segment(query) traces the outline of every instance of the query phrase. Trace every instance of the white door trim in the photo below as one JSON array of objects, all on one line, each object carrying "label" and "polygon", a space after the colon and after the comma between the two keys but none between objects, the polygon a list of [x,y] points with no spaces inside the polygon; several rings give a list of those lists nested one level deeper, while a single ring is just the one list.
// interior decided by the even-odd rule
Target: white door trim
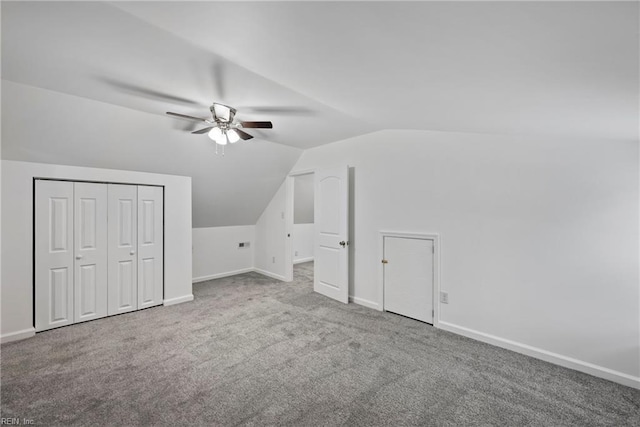
[{"label": "white door trim", "polygon": [[434,311],[433,322],[433,327],[439,327],[440,297],[440,238],[439,234],[433,233],[411,232],[379,231],[380,236],[379,240],[378,283],[378,299],[379,303],[378,308],[379,311],[384,311],[384,267],[382,263],[384,256],[384,237],[390,237],[409,238],[413,239],[432,240],[434,249],[433,258],[433,307]]}]

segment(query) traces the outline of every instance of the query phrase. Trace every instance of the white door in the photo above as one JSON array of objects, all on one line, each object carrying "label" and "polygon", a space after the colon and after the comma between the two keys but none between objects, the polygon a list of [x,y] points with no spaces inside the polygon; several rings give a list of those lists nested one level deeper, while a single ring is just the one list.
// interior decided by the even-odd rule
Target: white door
[{"label": "white door", "polygon": [[137,193],[137,186],[131,185],[108,184],[108,243],[109,247],[108,254],[108,314],[113,315],[136,310],[138,305],[137,284],[137,224],[138,220],[137,211],[138,204]]},{"label": "white door", "polygon": [[318,170],[315,174],[314,197],[314,220],[315,224],[314,247],[314,291],[344,303],[348,303],[348,213],[349,199],[348,166],[333,170]]},{"label": "white door", "polygon": [[74,183],[74,190],[75,209],[74,216],[74,235],[75,266],[74,289],[75,323],[100,318],[107,315],[107,252],[107,185],[95,183]]},{"label": "white door", "polygon": [[162,304],[163,298],[163,187],[138,186],[138,308],[140,309],[156,305]]},{"label": "white door", "polygon": [[74,184],[70,182],[36,180],[35,195],[35,321],[36,332],[74,323],[74,275],[73,228]]},{"label": "white door", "polygon": [[384,310],[433,324],[433,240],[385,236],[383,245],[384,257],[384,298],[383,302]]}]

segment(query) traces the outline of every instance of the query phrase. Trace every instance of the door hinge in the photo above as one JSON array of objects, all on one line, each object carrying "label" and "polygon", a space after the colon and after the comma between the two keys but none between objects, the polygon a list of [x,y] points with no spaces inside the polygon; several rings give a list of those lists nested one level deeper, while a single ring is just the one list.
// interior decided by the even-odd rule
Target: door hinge
[{"label": "door hinge", "polygon": [[387,264],[388,262],[388,260],[384,259],[381,260],[382,264]]},{"label": "door hinge", "polygon": [[432,246],[432,252],[434,255],[435,251],[435,246]]}]

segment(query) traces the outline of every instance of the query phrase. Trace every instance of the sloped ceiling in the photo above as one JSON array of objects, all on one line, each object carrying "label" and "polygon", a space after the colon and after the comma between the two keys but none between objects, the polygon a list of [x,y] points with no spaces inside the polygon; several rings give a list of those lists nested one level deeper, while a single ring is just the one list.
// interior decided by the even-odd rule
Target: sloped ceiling
[{"label": "sloped ceiling", "polygon": [[383,2],[292,2],[178,3],[118,2],[117,7],[206,49],[215,45],[215,51],[231,61],[380,129],[412,129],[495,133],[544,134],[606,138],[638,138],[639,2],[463,2]]},{"label": "sloped ceiling", "polygon": [[[303,149],[383,129],[415,129],[638,140],[638,91],[639,12],[635,2],[65,2],[2,2],[2,157],[9,159],[192,175],[194,188],[194,227],[253,224]],[[235,105],[242,120],[273,120],[274,130],[254,132],[255,139],[228,147],[225,157],[216,156],[207,137],[188,134],[198,125],[164,115],[167,110],[206,118],[212,101]]]}]

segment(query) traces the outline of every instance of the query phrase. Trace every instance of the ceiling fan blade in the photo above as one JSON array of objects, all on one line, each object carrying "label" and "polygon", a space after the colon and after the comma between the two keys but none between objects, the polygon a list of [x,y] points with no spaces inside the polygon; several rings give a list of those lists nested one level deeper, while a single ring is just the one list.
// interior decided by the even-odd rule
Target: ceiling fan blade
[{"label": "ceiling fan blade", "polygon": [[176,113],[170,112],[166,112],[167,115],[169,115],[182,118],[193,120],[206,122],[207,120],[205,119],[187,115]]},{"label": "ceiling fan blade", "polygon": [[270,129],[273,128],[272,122],[268,121],[250,121],[244,122],[240,122],[243,128],[266,128]]},{"label": "ceiling fan blade", "polygon": [[238,134],[242,140],[248,140],[253,138],[253,136],[239,129],[235,129],[235,130]]},{"label": "ceiling fan blade", "polygon": [[214,127],[207,127],[205,128],[191,132],[193,134],[203,134],[209,132]]},{"label": "ceiling fan blade", "polygon": [[262,114],[272,114],[295,115],[315,115],[316,113],[312,110],[308,108],[300,106],[251,106],[247,107],[238,107],[239,111],[255,113]]},{"label": "ceiling fan blade", "polygon": [[187,104],[188,105],[194,105],[198,106],[201,104],[193,100],[173,95],[165,92],[144,87],[129,83],[103,77],[97,77],[102,81],[112,87],[124,93],[128,93],[150,99],[158,100],[166,102]]},{"label": "ceiling fan blade", "polygon": [[215,89],[217,93],[217,98],[221,99],[225,99],[224,76],[224,72],[222,62],[219,61],[214,64],[212,68],[213,76],[213,81]]}]

